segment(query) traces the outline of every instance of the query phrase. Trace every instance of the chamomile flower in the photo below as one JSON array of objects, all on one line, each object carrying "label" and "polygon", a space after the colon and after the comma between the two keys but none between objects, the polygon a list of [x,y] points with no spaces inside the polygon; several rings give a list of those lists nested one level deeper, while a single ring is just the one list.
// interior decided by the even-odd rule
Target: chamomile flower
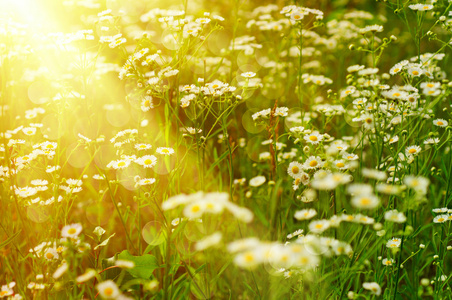
[{"label": "chamomile flower", "polygon": [[261,176],[258,176],[254,177],[249,180],[249,185],[253,187],[257,187],[265,183],[266,179],[265,177],[260,175]]},{"label": "chamomile flower", "polygon": [[117,298],[120,294],[120,293],[119,289],[114,281],[110,280],[106,280],[98,284],[97,285],[96,287],[98,291],[100,296],[105,299],[113,299]]},{"label": "chamomile flower", "polygon": [[399,64],[394,65],[390,70],[389,73],[392,75],[394,75],[401,72],[403,68],[403,66]]},{"label": "chamomile flower", "polygon": [[119,160],[112,161],[106,166],[109,168],[120,169],[124,169],[130,165],[130,160],[123,159]]},{"label": "chamomile flower", "polygon": [[306,135],[304,137],[305,141],[311,144],[319,144],[323,139],[323,135],[319,134],[318,130]]},{"label": "chamomile flower", "polygon": [[322,233],[330,227],[330,225],[329,220],[324,219],[322,220],[317,220],[313,221],[309,224],[309,228],[310,232],[318,234],[320,234]]},{"label": "chamomile flower", "polygon": [[433,124],[439,127],[446,127],[448,126],[448,122],[446,120],[442,119],[437,119],[433,121]]},{"label": "chamomile flower", "polygon": [[148,150],[152,148],[152,145],[148,144],[135,144],[134,148],[135,146],[135,150],[136,149],[140,151],[141,150]]},{"label": "chamomile flower", "polygon": [[134,162],[146,168],[151,168],[155,166],[157,162],[157,157],[156,157],[153,155],[146,155],[139,158],[137,158]]},{"label": "chamomile flower", "polygon": [[310,156],[305,162],[304,164],[304,168],[307,169],[316,169],[322,167],[324,163],[319,156]]},{"label": "chamomile flower", "polygon": [[389,248],[396,248],[400,247],[401,243],[401,239],[399,238],[393,238],[387,241],[389,242],[386,243],[386,247]]},{"label": "chamomile flower", "polygon": [[386,258],[382,260],[382,264],[385,266],[390,266],[394,265],[395,262],[394,259],[388,258],[390,259]]},{"label": "chamomile flower", "polygon": [[399,223],[403,223],[406,221],[406,217],[403,212],[400,212],[395,209],[393,210],[386,211],[384,216],[385,220],[392,222]]},{"label": "chamomile flower", "polygon": [[403,180],[406,185],[410,188],[414,189],[417,192],[422,194],[426,194],[429,183],[429,179],[428,179],[424,177],[420,176],[406,175]]},{"label": "chamomile flower", "polygon": [[252,72],[244,72],[246,73],[241,73],[241,76],[245,78],[251,78],[256,76],[256,73]]},{"label": "chamomile flower", "polygon": [[35,134],[37,129],[34,127],[26,127],[22,129],[22,132],[26,135],[30,136]]},{"label": "chamomile flower", "polygon": [[154,178],[142,178],[144,179],[140,179],[137,183],[137,185],[142,186],[149,185],[153,185],[151,184],[155,183],[156,179]]},{"label": "chamomile flower", "polygon": [[374,294],[378,296],[381,295],[381,288],[378,283],[374,282],[364,282],[363,284],[363,288],[369,290]]},{"label": "chamomile flower", "polygon": [[63,238],[76,238],[81,233],[82,229],[82,225],[79,223],[75,223],[73,224],[67,225],[62,228],[61,234]]},{"label": "chamomile flower", "polygon": [[262,251],[258,248],[255,249],[246,251],[242,253],[237,254],[234,259],[234,263],[238,266],[244,268],[250,269],[254,268],[258,265],[263,261],[263,255]]},{"label": "chamomile flower", "polygon": [[290,163],[287,171],[289,175],[290,176],[295,179],[300,177],[302,173],[303,165],[298,162],[294,161]]},{"label": "chamomile flower", "polygon": [[359,159],[358,155],[351,153],[344,152],[342,155],[343,158],[350,161],[358,160]]},{"label": "chamomile flower", "polygon": [[354,207],[361,209],[371,209],[376,208],[380,203],[380,201],[376,196],[368,194],[370,195],[359,195],[352,198],[351,203]]},{"label": "chamomile flower", "polygon": [[333,163],[334,166],[340,170],[344,170],[349,168],[349,165],[342,159],[338,160],[335,160]]},{"label": "chamomile flower", "polygon": [[410,146],[405,149],[405,153],[407,156],[412,155],[416,155],[420,153],[422,149],[420,148],[422,147],[415,145],[411,145],[413,146]]},{"label": "chamomile flower", "polygon": [[146,112],[153,108],[154,108],[153,99],[151,96],[145,96],[141,102],[141,110],[144,112]]},{"label": "chamomile flower", "polygon": [[434,223],[443,223],[449,220],[449,215],[445,214],[440,215],[436,216],[433,220]]},{"label": "chamomile flower", "polygon": [[429,4],[425,4],[419,3],[418,4],[414,4],[407,6],[411,9],[417,11],[427,11],[433,9],[433,5]]},{"label": "chamomile flower", "polygon": [[296,211],[294,215],[295,219],[300,220],[307,220],[312,218],[317,215],[317,211],[314,209],[305,209],[297,211]]},{"label": "chamomile flower", "polygon": [[43,257],[47,260],[49,261],[58,259],[59,257],[59,255],[55,248],[47,248],[44,252]]},{"label": "chamomile flower", "polygon": [[160,147],[156,149],[156,153],[169,156],[170,155],[174,154],[175,152],[173,148],[165,147]]}]

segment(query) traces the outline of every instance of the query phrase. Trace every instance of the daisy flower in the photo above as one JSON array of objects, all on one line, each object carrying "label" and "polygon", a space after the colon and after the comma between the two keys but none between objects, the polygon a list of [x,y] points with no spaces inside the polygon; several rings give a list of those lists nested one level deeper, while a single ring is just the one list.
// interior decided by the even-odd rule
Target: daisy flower
[{"label": "daisy flower", "polygon": [[314,169],[319,168],[323,166],[323,163],[320,157],[318,156],[311,156],[306,160],[305,164],[304,162],[305,169]]},{"label": "daisy flower", "polygon": [[257,187],[263,184],[264,182],[265,184],[266,178],[263,176],[258,176],[251,178],[249,181],[249,185],[253,187]]},{"label": "daisy flower", "polygon": [[58,253],[57,252],[54,248],[47,248],[49,249],[45,250],[44,255],[43,255],[45,259],[50,261],[51,260],[58,259],[59,257]]},{"label": "daisy flower", "polygon": [[348,153],[344,152],[342,155],[343,158],[350,161],[358,160],[359,159],[358,155],[352,153]]},{"label": "daisy flower", "polygon": [[251,78],[256,76],[256,73],[252,72],[244,72],[246,73],[241,73],[241,76],[245,78]]},{"label": "daisy flower", "polygon": [[119,288],[117,286],[114,281],[110,280],[106,280],[98,284],[96,287],[101,297],[107,299],[113,299],[117,298],[120,294]]},{"label": "daisy flower", "polygon": [[63,238],[75,238],[81,233],[82,229],[82,225],[79,223],[75,223],[73,224],[67,225],[62,228],[62,232],[61,234]]},{"label": "daisy flower", "polygon": [[340,159],[341,160],[335,160],[333,163],[333,165],[337,168],[341,170],[348,169],[349,166],[346,164],[344,160]]},{"label": "daisy flower", "polygon": [[122,159],[120,160],[111,161],[107,166],[107,168],[122,169],[123,169],[129,166],[130,164],[130,160]]},{"label": "daisy flower", "polygon": [[443,223],[449,220],[449,215],[445,214],[440,215],[436,216],[433,220],[434,223]]},{"label": "daisy flower", "polygon": [[405,149],[405,153],[408,157],[410,155],[415,155],[419,154],[422,149],[420,148],[422,147],[415,145],[411,145],[413,146],[410,146]]},{"label": "daisy flower", "polygon": [[386,258],[382,260],[382,264],[385,266],[391,266],[395,263],[394,259],[388,258],[390,259]]},{"label": "daisy flower", "polygon": [[144,112],[146,112],[153,108],[154,108],[153,99],[151,96],[145,96],[141,103],[141,110]]},{"label": "daisy flower", "polygon": [[154,167],[157,162],[157,157],[153,155],[145,155],[135,160],[134,162],[146,168],[150,168]]},{"label": "daisy flower", "polygon": [[165,147],[160,147],[156,149],[156,151],[158,154],[167,155],[171,155],[175,153],[174,149],[173,148]]},{"label": "daisy flower", "polygon": [[141,150],[147,150],[152,148],[152,145],[148,144],[135,144],[134,148],[135,146],[135,150],[136,149],[140,151]]},{"label": "daisy flower", "polygon": [[400,247],[401,243],[401,239],[399,238],[393,238],[387,241],[389,242],[386,243],[386,247],[389,248],[396,248]]},{"label": "daisy flower", "polygon": [[412,67],[409,67],[407,71],[410,76],[414,77],[418,77],[422,75],[423,74],[423,70],[421,68],[414,66],[410,66]]},{"label": "daisy flower", "polygon": [[35,134],[36,132],[36,128],[34,127],[25,127],[27,128],[23,128],[22,131],[24,134],[30,136]]},{"label": "daisy flower", "polygon": [[294,161],[290,163],[287,171],[289,175],[290,176],[295,179],[300,177],[302,172],[303,166],[303,165],[298,162]]},{"label": "daisy flower", "polygon": [[318,130],[313,132],[305,135],[304,138],[306,141],[307,142],[311,144],[317,144],[321,141],[323,140],[323,135],[319,134]]},{"label": "daisy flower", "polygon": [[364,282],[363,284],[363,288],[369,290],[374,294],[378,296],[381,295],[381,288],[378,283],[374,282]]},{"label": "daisy flower", "polygon": [[312,221],[309,225],[309,230],[313,233],[319,234],[322,233],[330,227],[330,223],[329,220],[328,220],[322,219],[324,220],[318,220]]},{"label": "daisy flower", "polygon": [[437,119],[433,121],[433,124],[440,127],[444,127],[448,126],[448,122],[446,120],[442,119]]},{"label": "daisy flower", "polygon": [[354,207],[361,209],[371,209],[375,208],[379,205],[380,201],[376,196],[372,195],[359,195],[352,198],[351,202]]},{"label": "daisy flower", "polygon": [[156,179],[154,178],[143,178],[145,179],[140,179],[137,183],[139,186],[150,185],[154,183],[155,183]]},{"label": "daisy flower", "polygon": [[317,216],[317,211],[314,209],[304,209],[302,210],[296,211],[294,215],[295,219],[300,220],[307,220],[313,218],[316,214]]},{"label": "daisy flower", "polygon": [[384,216],[385,220],[392,222],[399,223],[403,223],[406,221],[406,217],[403,212],[400,212],[395,209],[393,210],[387,211]]}]

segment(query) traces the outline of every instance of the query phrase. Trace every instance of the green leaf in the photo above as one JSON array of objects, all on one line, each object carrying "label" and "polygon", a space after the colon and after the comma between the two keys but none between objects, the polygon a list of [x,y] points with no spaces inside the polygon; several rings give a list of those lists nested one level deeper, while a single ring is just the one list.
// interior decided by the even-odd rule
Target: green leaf
[{"label": "green leaf", "polygon": [[94,250],[96,250],[100,247],[105,246],[107,245],[110,239],[111,238],[116,235],[114,234],[116,233],[114,233],[105,240],[94,248]]},{"label": "green leaf", "polygon": [[137,278],[148,279],[150,278],[154,270],[159,267],[157,260],[153,255],[147,254],[140,256],[134,256],[130,254],[126,249],[118,255],[118,259],[126,260],[131,261],[135,263],[135,267],[131,269],[126,270],[133,276]]}]

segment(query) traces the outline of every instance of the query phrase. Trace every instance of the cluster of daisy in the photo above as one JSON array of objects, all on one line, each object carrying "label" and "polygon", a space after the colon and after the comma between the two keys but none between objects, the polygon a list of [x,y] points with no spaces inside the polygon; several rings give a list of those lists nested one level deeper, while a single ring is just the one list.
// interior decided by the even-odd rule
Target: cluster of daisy
[{"label": "cluster of daisy", "polygon": [[184,205],[183,214],[186,218],[193,219],[201,218],[206,213],[219,214],[226,210],[233,214],[238,219],[247,223],[251,222],[253,218],[253,213],[248,209],[244,207],[241,207],[229,200],[229,194],[219,192],[211,193],[197,192],[189,195],[183,194],[171,197],[162,203],[162,209],[166,211],[169,210],[173,210]]},{"label": "cluster of daisy", "polygon": [[17,285],[16,284],[14,281],[12,281],[5,285],[2,285],[1,287],[0,294],[0,298],[5,298],[9,300],[20,300],[25,299],[19,294],[15,293],[13,288]]},{"label": "cluster of daisy", "polygon": [[353,251],[350,245],[346,243],[333,238],[321,237],[313,235],[298,235],[297,239],[289,243],[282,244],[277,242],[263,242],[256,238],[248,238],[235,241],[229,244],[227,248],[229,252],[235,255],[234,262],[237,266],[244,268],[251,269],[263,264],[270,266],[277,270],[281,270],[286,272],[290,270],[294,272],[313,269],[319,265],[321,256],[328,257],[335,255],[352,255]]},{"label": "cluster of daisy", "polygon": [[286,107],[277,107],[273,110],[270,108],[262,110],[257,112],[252,115],[252,119],[255,121],[264,120],[262,119],[267,119],[270,117],[284,117],[288,115],[288,110],[290,110]]}]

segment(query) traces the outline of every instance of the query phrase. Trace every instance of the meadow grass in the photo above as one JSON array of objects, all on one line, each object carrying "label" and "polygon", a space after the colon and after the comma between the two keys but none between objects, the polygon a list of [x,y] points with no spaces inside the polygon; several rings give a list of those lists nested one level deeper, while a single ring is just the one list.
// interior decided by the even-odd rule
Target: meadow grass
[{"label": "meadow grass", "polygon": [[[226,1],[22,1],[11,2],[0,20],[0,164],[0,298],[11,299],[451,299],[450,223],[452,216],[451,88],[452,2],[441,0],[428,2],[404,1]],[[37,14],[27,13],[33,7]]]}]

